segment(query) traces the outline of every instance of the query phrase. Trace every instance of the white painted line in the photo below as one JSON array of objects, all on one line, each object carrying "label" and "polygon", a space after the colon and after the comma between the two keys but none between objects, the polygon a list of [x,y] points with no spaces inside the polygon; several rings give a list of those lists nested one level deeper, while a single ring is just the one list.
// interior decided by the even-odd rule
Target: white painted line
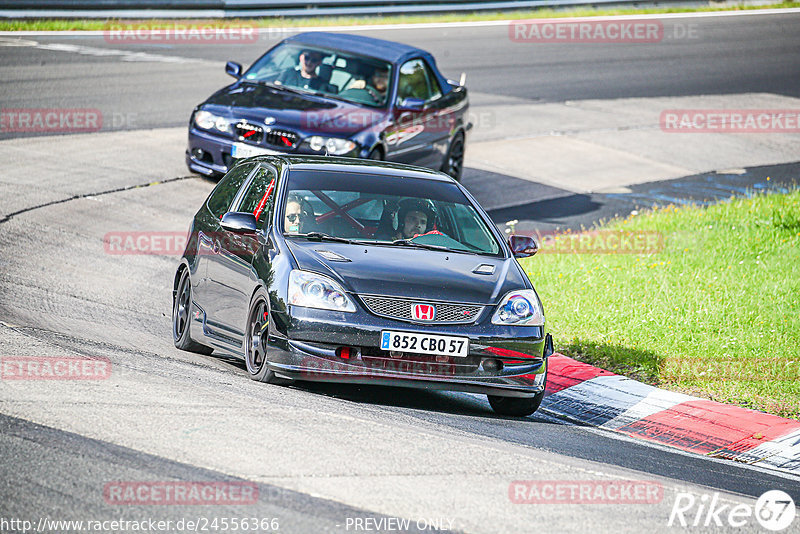
[{"label": "white painted line", "polygon": [[[627,15],[603,16],[593,17],[510,19],[490,21],[474,21],[430,23],[386,24],[335,26],[284,27],[279,26],[258,28],[260,34],[268,33],[282,30],[288,34],[309,31],[319,31],[340,32],[433,29],[464,28],[506,26],[514,22],[531,22],[535,21],[548,22],[573,22],[607,20],[644,20],[753,16],[782,15],[800,13],[800,8],[774,9],[708,12]],[[0,36],[43,36],[62,37],[66,36],[85,37],[103,36],[107,30],[79,30],[67,31],[0,31]],[[141,23],[146,26],[147,22]]]},{"label": "white painted line", "polygon": [[0,47],[31,47],[43,50],[63,52],[99,57],[117,57],[126,62],[150,62],[173,63],[210,63],[217,64],[222,62],[213,62],[203,59],[188,58],[177,56],[165,55],[106,48],[101,48],[59,43],[41,43],[32,40],[12,39],[0,38]]}]

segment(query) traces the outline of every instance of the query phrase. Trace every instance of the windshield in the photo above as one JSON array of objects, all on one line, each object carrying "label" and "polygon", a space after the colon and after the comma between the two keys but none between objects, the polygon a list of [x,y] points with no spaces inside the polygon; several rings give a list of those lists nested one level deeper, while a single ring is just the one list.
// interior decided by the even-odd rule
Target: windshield
[{"label": "windshield", "polygon": [[389,81],[391,77],[391,63],[355,54],[318,47],[287,43],[279,45],[260,58],[245,73],[243,79],[247,81],[266,83],[314,93],[333,96],[355,103],[375,107],[386,107]]},{"label": "windshield", "polygon": [[501,254],[500,245],[473,205],[455,184],[424,179],[326,171],[291,170],[289,175],[288,190],[283,204],[282,217],[284,235],[323,240],[341,240],[397,246],[417,246],[426,248],[494,255]]}]

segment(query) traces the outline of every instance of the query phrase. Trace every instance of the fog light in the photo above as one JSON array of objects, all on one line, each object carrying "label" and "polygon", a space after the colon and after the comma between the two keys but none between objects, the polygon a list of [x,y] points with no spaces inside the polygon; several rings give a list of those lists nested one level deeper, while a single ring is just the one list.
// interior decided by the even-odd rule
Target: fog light
[{"label": "fog light", "polygon": [[447,363],[449,360],[449,356],[443,355],[437,355],[435,359],[436,359],[436,362],[443,363]]},{"label": "fog light", "polygon": [[336,350],[336,355],[341,358],[344,359],[350,359],[352,354],[355,351],[350,347],[338,347]]},{"label": "fog light", "polygon": [[491,372],[496,372],[503,369],[503,362],[499,360],[491,358],[483,359],[483,367],[484,371]]},{"label": "fog light", "polygon": [[204,153],[205,154],[203,150],[199,148],[196,148],[192,149],[192,155],[195,159],[200,160],[204,157]]},{"label": "fog light", "polygon": [[402,358],[404,353],[400,351],[390,351],[390,353],[389,353],[391,357],[397,359]]}]

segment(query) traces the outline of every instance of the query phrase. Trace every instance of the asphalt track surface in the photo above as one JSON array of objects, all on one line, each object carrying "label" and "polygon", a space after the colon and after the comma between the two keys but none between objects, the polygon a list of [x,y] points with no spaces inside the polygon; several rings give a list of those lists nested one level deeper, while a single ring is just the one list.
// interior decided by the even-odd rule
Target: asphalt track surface
[{"label": "asphalt track surface", "polygon": [[[110,175],[91,196],[29,210],[0,223],[0,355],[84,355],[111,359],[112,378],[97,383],[0,383],[0,518],[73,519],[226,517],[278,517],[281,532],[354,531],[352,518],[406,517],[412,520],[441,518],[451,529],[472,532],[584,531],[666,531],[671,507],[679,490],[699,495],[719,492],[725,501],[750,503],[767,489],[783,489],[800,503],[800,483],[797,478],[684,453],[557,421],[543,411],[523,419],[495,417],[484,398],[470,395],[373,387],[310,385],[266,386],[249,381],[240,361],[223,354],[204,357],[175,350],[170,340],[171,282],[175,257],[108,255],[101,244],[108,229],[152,230],[184,227],[213,184],[193,177],[126,191]],[[647,47],[538,45],[511,43],[505,27],[392,30],[391,39],[416,44],[436,54],[443,72],[455,78],[462,69],[484,106],[508,96],[540,101],[762,91],[800,97],[800,16],[690,19],[700,37],[693,43],[674,40]],[[250,63],[269,43],[241,46],[146,46],[104,42],[103,38],[35,37],[36,45],[0,47],[2,107],[88,107],[137,118],[132,130],[185,124],[192,107],[227,80],[220,65],[226,58]],[[103,501],[103,485],[119,480],[251,481],[259,485],[259,504],[247,506],[118,506]],[[513,480],[654,480],[665,487],[663,502],[655,505],[517,505],[509,503],[508,486]],[[121,61],[119,55],[99,55],[100,48],[192,59]],[[788,182],[796,174],[783,168],[749,170],[783,174]],[[720,531],[759,531],[754,522],[744,529],[716,528]],[[646,188],[671,188],[675,184],[649,184]],[[65,51],[61,44],[83,47]]]}]

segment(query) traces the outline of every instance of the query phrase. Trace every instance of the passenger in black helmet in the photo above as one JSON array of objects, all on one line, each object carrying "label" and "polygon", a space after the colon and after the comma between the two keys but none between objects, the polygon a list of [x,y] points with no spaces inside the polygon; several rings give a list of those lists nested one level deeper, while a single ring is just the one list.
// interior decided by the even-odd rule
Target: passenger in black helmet
[{"label": "passenger in black helmet", "polygon": [[424,234],[433,231],[436,215],[436,211],[435,207],[431,201],[422,199],[409,198],[399,202],[399,207],[397,213],[398,228],[394,239],[410,239],[417,235]]}]

